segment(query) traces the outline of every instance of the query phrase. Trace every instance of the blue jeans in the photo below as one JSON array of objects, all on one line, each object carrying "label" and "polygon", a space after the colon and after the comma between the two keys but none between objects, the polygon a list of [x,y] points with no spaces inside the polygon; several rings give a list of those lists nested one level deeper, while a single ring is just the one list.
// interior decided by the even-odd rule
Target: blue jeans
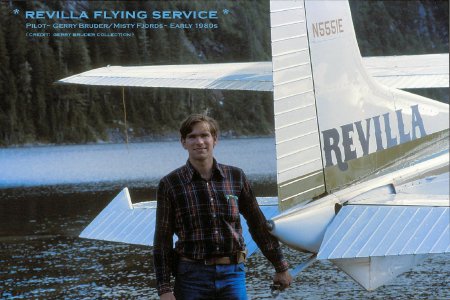
[{"label": "blue jeans", "polygon": [[245,267],[244,263],[228,265],[205,265],[200,263],[192,262],[180,261],[178,266],[174,289],[174,293],[177,300],[219,299],[230,300],[247,300],[245,280]]}]

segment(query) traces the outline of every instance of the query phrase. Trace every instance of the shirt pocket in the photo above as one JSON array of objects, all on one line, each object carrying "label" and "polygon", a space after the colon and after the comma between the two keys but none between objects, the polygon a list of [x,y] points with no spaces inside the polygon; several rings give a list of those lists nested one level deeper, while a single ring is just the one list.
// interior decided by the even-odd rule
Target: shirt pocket
[{"label": "shirt pocket", "polygon": [[225,220],[229,222],[236,222],[240,219],[239,212],[238,199],[239,199],[237,195],[223,193],[221,196],[221,204],[222,202],[221,208],[221,212]]}]

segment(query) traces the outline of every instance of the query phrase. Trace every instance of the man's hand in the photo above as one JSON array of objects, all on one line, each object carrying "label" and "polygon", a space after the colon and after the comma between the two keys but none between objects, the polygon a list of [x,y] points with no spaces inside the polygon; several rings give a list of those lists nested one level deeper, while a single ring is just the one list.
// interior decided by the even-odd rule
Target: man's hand
[{"label": "man's hand", "polygon": [[176,299],[173,293],[171,292],[167,292],[169,293],[165,293],[160,296],[160,299],[163,300],[174,300]]},{"label": "man's hand", "polygon": [[291,285],[291,284],[293,280],[291,275],[287,269],[286,271],[279,273],[275,273],[275,275],[273,279],[274,284],[279,286],[279,290],[282,291]]}]

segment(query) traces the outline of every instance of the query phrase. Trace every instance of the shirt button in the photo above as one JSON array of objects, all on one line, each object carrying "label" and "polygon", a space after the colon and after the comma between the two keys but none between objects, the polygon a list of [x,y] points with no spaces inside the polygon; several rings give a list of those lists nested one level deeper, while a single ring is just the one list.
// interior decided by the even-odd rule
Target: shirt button
[{"label": "shirt button", "polygon": [[213,214],[213,218],[216,218],[216,214]]},{"label": "shirt button", "polygon": [[215,200],[213,199],[215,198],[210,198],[211,201]]},{"label": "shirt button", "polygon": [[215,234],[218,234],[218,231],[216,229]]},{"label": "shirt button", "polygon": [[220,248],[218,247],[216,249],[218,252]]}]

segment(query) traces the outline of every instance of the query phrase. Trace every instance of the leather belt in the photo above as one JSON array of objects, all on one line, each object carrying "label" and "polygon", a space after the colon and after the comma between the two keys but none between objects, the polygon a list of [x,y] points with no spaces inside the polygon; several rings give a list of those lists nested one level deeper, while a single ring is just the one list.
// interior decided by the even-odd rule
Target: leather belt
[{"label": "leather belt", "polygon": [[201,259],[197,260],[188,258],[183,256],[180,257],[180,261],[199,263],[206,265],[224,265],[237,264],[242,263],[246,261],[246,253],[244,252],[240,252],[234,257],[216,257],[205,259]]}]

